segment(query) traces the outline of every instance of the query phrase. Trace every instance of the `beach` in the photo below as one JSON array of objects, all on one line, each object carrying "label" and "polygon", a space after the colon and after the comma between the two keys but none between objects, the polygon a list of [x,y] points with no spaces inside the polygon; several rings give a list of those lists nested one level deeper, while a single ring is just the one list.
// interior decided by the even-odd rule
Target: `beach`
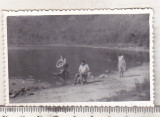
[{"label": "beach", "polygon": [[[149,70],[149,63],[144,63],[140,65],[130,68],[124,73],[124,77],[120,78],[118,70],[112,71],[108,75],[107,73],[101,74],[97,77],[87,79],[87,84],[82,85],[80,84],[74,85],[73,86],[71,81],[66,84],[68,85],[60,85],[56,87],[51,84],[47,84],[42,82],[35,85],[32,81],[28,81],[28,83],[25,80],[20,82],[26,82],[22,84],[28,84],[19,86],[18,85],[23,83],[20,83],[14,84],[14,82],[17,82],[16,79],[12,79],[12,84],[10,81],[10,85],[14,85],[15,86],[10,86],[10,90],[14,90],[16,86],[16,88],[24,89],[24,95],[18,95],[14,97],[10,97],[10,103],[44,103],[65,102],[101,102],[122,101],[148,101],[150,97],[150,88],[149,84],[150,82],[149,75],[150,77]],[[27,87],[32,87],[32,89],[27,90],[26,86]],[[37,87],[37,89],[34,88]]]}]

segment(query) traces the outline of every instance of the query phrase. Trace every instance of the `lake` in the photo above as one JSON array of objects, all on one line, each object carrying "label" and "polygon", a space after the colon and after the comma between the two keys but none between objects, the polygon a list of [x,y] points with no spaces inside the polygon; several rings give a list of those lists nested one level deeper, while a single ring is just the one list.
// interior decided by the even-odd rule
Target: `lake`
[{"label": "lake", "polygon": [[85,60],[88,65],[89,65],[90,69],[90,70],[94,76],[97,76],[103,73],[107,70],[109,70],[113,71],[117,70],[117,62],[118,58],[117,57],[119,53],[120,53],[124,54],[127,64],[127,68],[133,67],[137,65],[141,65],[144,62],[149,62],[149,52],[145,52],[127,51],[122,51],[113,49],[101,48],[82,47],[64,46],[41,46],[37,47],[9,47],[8,52],[9,77],[10,78],[16,77],[17,78],[28,78],[32,76],[34,79],[38,79],[42,81],[50,82],[54,80],[53,79],[54,75],[51,73],[57,73],[58,71],[56,67],[56,63],[59,59],[61,55],[65,56],[69,65],[68,69],[69,71],[70,77],[72,80],[74,76],[78,71],[79,66],[81,60]]}]

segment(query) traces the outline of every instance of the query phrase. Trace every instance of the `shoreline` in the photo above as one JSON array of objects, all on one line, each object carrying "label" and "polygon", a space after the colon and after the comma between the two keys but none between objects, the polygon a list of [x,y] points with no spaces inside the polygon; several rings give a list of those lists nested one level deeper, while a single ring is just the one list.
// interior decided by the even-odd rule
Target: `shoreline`
[{"label": "shoreline", "polygon": [[117,50],[122,51],[129,51],[144,52],[149,52],[149,48],[145,49],[147,48],[141,47],[113,47],[107,46],[109,47],[105,46],[99,46],[91,45],[93,46],[87,45],[64,45],[59,44],[55,45],[19,45],[21,46],[16,45],[12,46],[14,45],[8,46],[8,50],[15,50],[13,49],[17,50],[16,49],[28,48],[28,47],[36,49],[35,48],[39,49],[37,48],[42,47],[77,47],[90,48],[105,49],[117,51]]},{"label": "shoreline", "polygon": [[[18,96],[14,98],[10,98],[10,102],[13,103],[34,103],[59,102],[83,102],[102,101],[106,102],[111,101],[122,101],[120,100],[126,101],[130,100],[131,101],[141,101],[141,99],[149,100],[147,99],[149,99],[148,95],[150,94],[149,85],[148,87],[149,77],[149,71],[148,73],[149,67],[149,63],[144,63],[143,65],[134,67],[135,68],[131,68],[126,72],[125,73],[123,78],[119,78],[119,76],[118,71],[113,71],[113,73],[103,77],[96,77],[93,79],[88,79],[88,83],[84,85],[80,85],[80,84],[72,86],[71,84],[66,85],[58,87],[50,87],[45,89],[41,89],[33,92],[35,94],[31,95]],[[133,98],[135,94],[136,98]],[[90,95],[87,94],[90,93]]]}]

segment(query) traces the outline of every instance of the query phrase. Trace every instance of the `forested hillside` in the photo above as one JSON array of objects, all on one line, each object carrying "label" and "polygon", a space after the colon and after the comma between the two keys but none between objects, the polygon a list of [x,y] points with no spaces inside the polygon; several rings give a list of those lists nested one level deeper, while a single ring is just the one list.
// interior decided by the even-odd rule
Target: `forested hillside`
[{"label": "forested hillside", "polygon": [[55,16],[11,16],[7,18],[7,22],[8,44],[10,46],[17,45],[15,46],[24,45],[58,45],[56,44],[75,45],[105,46],[132,47],[143,47],[148,48],[149,44],[149,15],[147,14],[139,15],[84,15],[77,15]]}]

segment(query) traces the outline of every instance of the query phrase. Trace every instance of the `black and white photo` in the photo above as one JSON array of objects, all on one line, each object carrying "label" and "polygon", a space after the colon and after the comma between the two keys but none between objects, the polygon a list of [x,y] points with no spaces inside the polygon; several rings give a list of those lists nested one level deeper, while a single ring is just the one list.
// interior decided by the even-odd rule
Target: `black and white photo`
[{"label": "black and white photo", "polygon": [[27,104],[46,103],[68,103],[87,102],[89,103],[94,102],[107,103],[146,102],[153,102],[153,85],[152,87],[153,80],[152,41],[152,27],[151,22],[152,16],[150,12],[145,12],[135,13],[130,10],[130,12],[125,14],[125,12],[120,13],[120,11],[117,13],[111,11],[108,13],[104,11],[96,13],[91,12],[85,13],[74,13],[70,12],[65,14],[47,13],[37,14],[26,12],[24,16],[20,11],[20,15],[12,13],[5,16],[6,20],[6,36],[8,75],[8,100],[10,104],[19,104],[23,103]]}]

